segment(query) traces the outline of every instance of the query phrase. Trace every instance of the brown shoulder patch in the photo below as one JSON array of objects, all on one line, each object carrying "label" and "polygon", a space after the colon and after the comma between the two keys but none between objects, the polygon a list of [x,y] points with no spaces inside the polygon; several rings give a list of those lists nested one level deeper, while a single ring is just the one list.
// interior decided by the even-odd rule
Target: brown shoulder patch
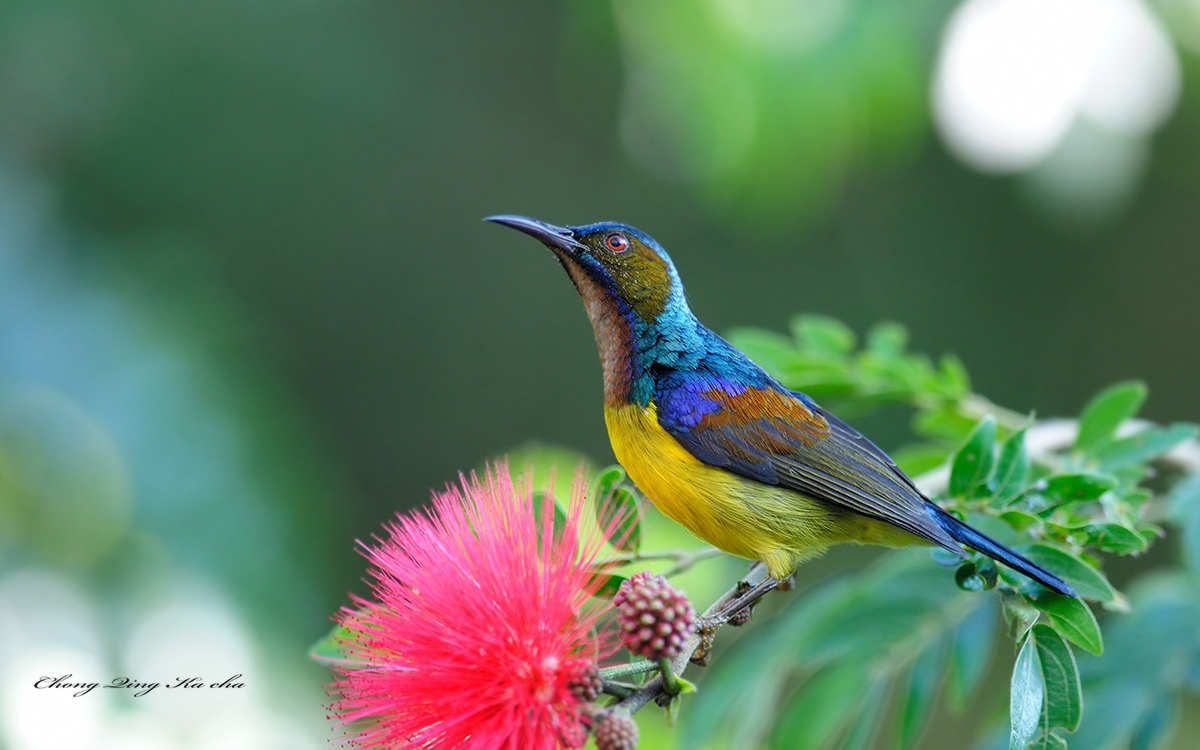
[{"label": "brown shoulder patch", "polygon": [[[831,428],[825,418],[811,410],[796,398],[773,389],[750,389],[736,396],[718,388],[702,393],[704,397],[719,404],[721,408],[704,416],[697,426],[703,430],[716,430],[726,433],[751,447],[773,455],[789,454],[797,443],[812,445],[829,434]],[[732,444],[728,447],[739,453],[745,453]]]}]

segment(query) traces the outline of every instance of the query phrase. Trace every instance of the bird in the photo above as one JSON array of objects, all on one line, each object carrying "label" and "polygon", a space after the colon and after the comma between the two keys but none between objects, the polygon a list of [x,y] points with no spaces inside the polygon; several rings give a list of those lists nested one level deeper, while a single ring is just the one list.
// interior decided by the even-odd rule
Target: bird
[{"label": "bird", "polygon": [[880,447],[804,393],[787,388],[725,339],[702,324],[691,311],[679,274],[663,247],[646,233],[623,223],[603,222],[577,226],[558,226],[523,216],[499,215],[485,219],[534,237],[553,252],[578,291],[593,328],[603,371],[604,416],[614,456],[636,486],[661,512],[720,550],[765,564],[771,587],[791,577],[798,565],[836,543],[855,542],[897,547],[919,545],[940,547],[966,559],[964,545],[998,561],[1062,595],[1075,596],[1073,589],[1058,576],[951,515],[929,499]]}]

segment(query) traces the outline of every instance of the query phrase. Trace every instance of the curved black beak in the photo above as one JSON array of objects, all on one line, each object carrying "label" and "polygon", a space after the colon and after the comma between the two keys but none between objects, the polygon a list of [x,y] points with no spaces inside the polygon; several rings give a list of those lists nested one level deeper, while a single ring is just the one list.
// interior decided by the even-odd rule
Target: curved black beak
[{"label": "curved black beak", "polygon": [[513,215],[499,215],[486,218],[485,221],[501,224],[512,228],[534,237],[551,249],[557,251],[563,251],[572,255],[588,248],[576,239],[572,230],[525,217]]}]

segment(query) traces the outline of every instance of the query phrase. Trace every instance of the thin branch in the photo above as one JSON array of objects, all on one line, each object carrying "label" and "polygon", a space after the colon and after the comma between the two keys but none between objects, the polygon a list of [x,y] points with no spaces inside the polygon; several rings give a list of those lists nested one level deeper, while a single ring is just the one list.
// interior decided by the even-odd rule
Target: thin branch
[{"label": "thin branch", "polygon": [[[756,563],[748,575],[719,597],[701,616],[694,631],[685,641],[679,653],[670,663],[673,675],[682,676],[694,657],[702,661],[707,656],[707,652],[718,629],[728,622],[729,617],[744,607],[752,603],[753,599],[747,599],[748,587],[750,592],[760,589],[769,590],[779,583],[768,577],[764,564]],[[673,696],[663,689],[663,678],[659,674],[637,688],[632,694],[613,705],[611,709],[623,709],[633,714],[652,701],[658,702],[668,700]]]},{"label": "thin branch", "polygon": [[600,671],[602,678],[606,680],[613,680],[633,675],[642,674],[656,670],[658,666],[655,662],[644,660],[602,668]]},{"label": "thin branch", "polygon": [[674,564],[663,573],[663,576],[669,578],[672,576],[682,573],[688,570],[698,562],[725,554],[722,550],[714,547],[705,547],[699,549],[693,550],[688,554],[676,560]]},{"label": "thin branch", "polygon": [[674,563],[663,573],[663,577],[670,577],[686,571],[700,562],[726,553],[712,546],[707,546],[696,549],[678,549],[649,552],[634,552],[616,555],[596,561],[595,565],[601,568],[621,566],[635,562],[668,561]]},{"label": "thin branch", "polygon": [[957,404],[963,415],[978,420],[990,414],[994,417],[1000,425],[1012,431],[1016,431],[1029,424],[1033,420],[1030,416],[998,405],[986,398],[978,394],[973,393],[963,397]]}]

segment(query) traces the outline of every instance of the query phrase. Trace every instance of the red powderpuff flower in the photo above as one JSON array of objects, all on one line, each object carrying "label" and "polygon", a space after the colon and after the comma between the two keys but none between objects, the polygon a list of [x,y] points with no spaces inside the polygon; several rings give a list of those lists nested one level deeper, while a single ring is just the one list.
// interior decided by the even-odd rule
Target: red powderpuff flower
[{"label": "red powderpuff flower", "polygon": [[[617,648],[613,637],[597,637],[593,630],[608,604],[591,598],[600,584],[591,568],[603,539],[581,531],[585,484],[577,476],[564,522],[555,528],[552,502],[535,511],[529,482],[515,483],[502,463],[480,480],[475,477],[434,496],[431,512],[402,516],[385,526],[386,538],[363,550],[371,565],[373,600],[353,599],[359,610],[345,609],[339,619],[352,635],[343,646],[351,662],[334,665],[333,710],[359,746],[369,748],[475,748],[491,750],[536,750],[581,746],[586,737],[584,703],[572,683]],[[617,516],[601,534],[608,537],[625,518]]]}]

